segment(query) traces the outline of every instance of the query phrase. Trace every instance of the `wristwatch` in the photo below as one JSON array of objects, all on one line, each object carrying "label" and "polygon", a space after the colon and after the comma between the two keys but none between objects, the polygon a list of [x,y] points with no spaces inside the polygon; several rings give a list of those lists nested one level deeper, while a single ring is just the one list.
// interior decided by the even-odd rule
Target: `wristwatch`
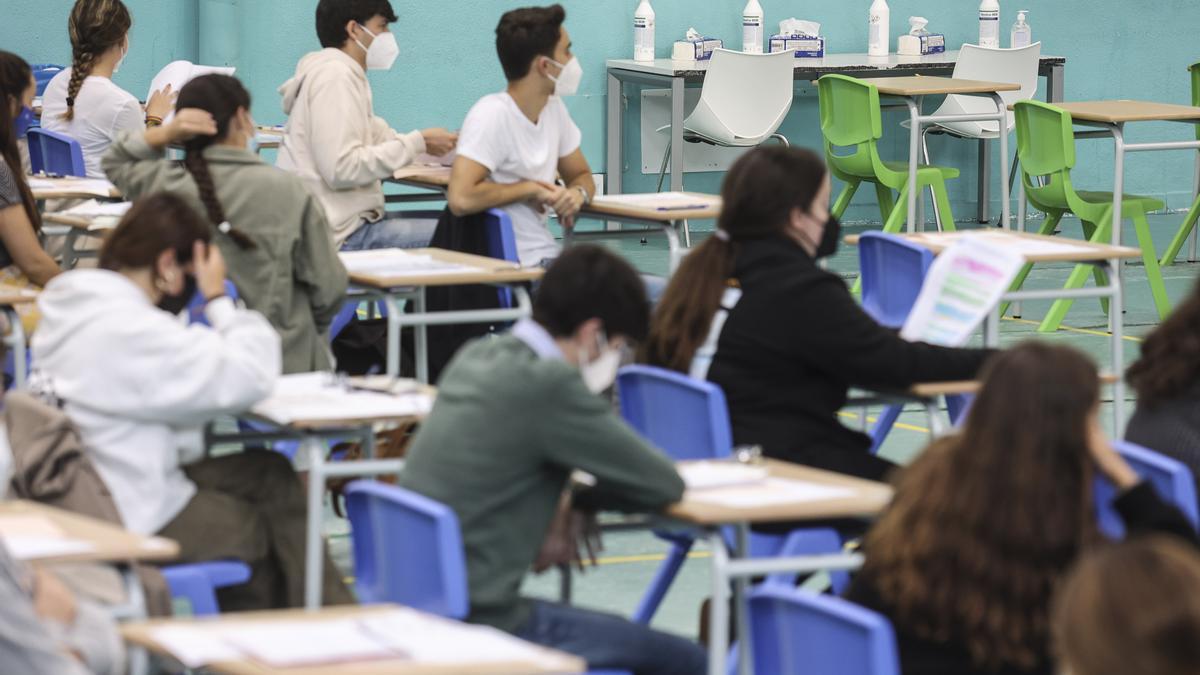
[{"label": "wristwatch", "polygon": [[585,206],[590,205],[592,198],[590,194],[584,187],[580,186],[575,186],[574,190],[575,188],[581,194],[583,198],[583,202]]}]

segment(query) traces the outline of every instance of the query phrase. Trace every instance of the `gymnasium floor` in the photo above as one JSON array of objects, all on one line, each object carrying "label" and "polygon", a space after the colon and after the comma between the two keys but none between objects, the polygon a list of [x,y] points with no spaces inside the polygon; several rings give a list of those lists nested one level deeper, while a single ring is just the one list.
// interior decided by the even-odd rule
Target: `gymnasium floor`
[{"label": "gymnasium floor", "polygon": [[[609,534],[605,539],[605,551],[600,554],[599,566],[575,577],[575,604],[625,615],[630,615],[650,581],[668,546],[647,532]],[[1103,370],[1109,370],[1107,321],[1097,301],[1078,301],[1068,315],[1063,329],[1052,335],[1036,335],[1037,321],[1047,312],[1050,302],[1028,302],[1023,309],[1025,319],[1002,321],[1002,345],[1009,346],[1029,338],[1062,341],[1094,355]],[[699,605],[709,592],[708,553],[699,546],[682,570],[655,618],[654,627],[694,638],[699,631]],[[1158,323],[1140,260],[1126,267],[1126,364],[1138,356],[1140,339]],[[928,441],[926,415],[919,409],[907,410],[885,443],[881,454],[903,464],[916,455]],[[617,238],[609,244],[647,273],[663,274],[666,270],[665,243],[661,236],[649,235],[645,245],[636,237]],[[1188,294],[1200,269],[1200,264],[1178,263],[1162,272],[1173,305]],[[338,564],[352,574],[346,523],[328,515],[326,532],[333,533],[331,544]],[[1059,288],[1069,273],[1068,265],[1036,265],[1026,288]],[[1169,214],[1150,217],[1154,238],[1161,251],[1172,238],[1184,215]],[[557,598],[559,579],[557,572],[527,579],[525,593],[536,597]],[[829,268],[851,279],[857,272],[857,250],[843,246]],[[1080,238],[1078,221],[1066,220],[1062,227],[1064,236]],[[1106,389],[1102,412],[1107,424],[1112,412],[1111,391]],[[875,228],[846,226],[845,234],[852,234]],[[1125,242],[1136,242],[1130,226],[1123,235]],[[847,417],[848,425],[860,422]],[[711,233],[700,233],[697,241]],[[1186,248],[1180,259],[1186,259]]]}]

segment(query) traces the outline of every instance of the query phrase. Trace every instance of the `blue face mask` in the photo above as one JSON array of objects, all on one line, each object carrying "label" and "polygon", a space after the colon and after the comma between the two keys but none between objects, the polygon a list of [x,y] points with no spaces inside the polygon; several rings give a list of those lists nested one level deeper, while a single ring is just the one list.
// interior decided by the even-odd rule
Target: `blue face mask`
[{"label": "blue face mask", "polygon": [[23,106],[20,112],[17,116],[14,121],[17,138],[24,138],[29,128],[35,126],[36,120],[33,110],[28,106]]}]

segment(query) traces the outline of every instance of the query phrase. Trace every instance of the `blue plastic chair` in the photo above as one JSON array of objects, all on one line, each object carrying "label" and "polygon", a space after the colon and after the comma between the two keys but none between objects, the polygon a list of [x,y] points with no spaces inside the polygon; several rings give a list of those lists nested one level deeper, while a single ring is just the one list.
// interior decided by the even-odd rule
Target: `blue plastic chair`
[{"label": "blue plastic chair", "polygon": [[36,96],[43,96],[46,88],[52,79],[65,68],[63,66],[48,64],[32,64],[30,67],[33,73],[36,85]]},{"label": "blue plastic chair", "polygon": [[40,166],[33,166],[34,151],[31,151],[31,170],[35,173],[63,176],[86,177],[86,169],[81,146],[78,141],[68,136],[40,128],[31,128],[27,134],[29,147],[38,146],[38,157]]},{"label": "blue plastic chair", "polygon": [[[202,293],[197,290],[186,310],[188,314],[189,324],[193,324],[206,326],[210,325],[205,314],[205,309],[207,302]],[[228,278],[225,282],[225,291],[227,296],[236,302],[240,297],[236,287]]]},{"label": "blue plastic chair", "polygon": [[209,562],[162,567],[160,571],[167,582],[173,598],[189,600],[193,616],[212,616],[220,613],[215,590],[247,583],[251,577],[251,570],[246,564],[239,561],[213,561]]},{"label": "blue plastic chair", "polygon": [[[635,365],[623,368],[618,376],[617,387],[622,416],[631,427],[675,461],[725,459],[732,455],[732,435],[725,395],[719,386],[671,371],[650,366]],[[686,559],[695,541],[690,533],[656,531],[656,535],[671,543],[671,548],[633,615],[633,621],[645,625],[649,624]],[[778,555],[785,542],[789,540],[794,548],[808,552],[836,553],[840,551],[842,542],[836,532],[826,527],[795,530],[787,536],[751,533],[748,553],[754,557],[768,557]]]},{"label": "blue plastic chair", "polygon": [[[1185,515],[1194,528],[1200,527],[1200,506],[1197,501],[1196,486],[1193,474],[1187,466],[1178,461],[1156,452],[1125,441],[1113,441],[1114,448],[1131,466],[1142,479],[1149,481],[1164,500],[1174,505]],[[1124,523],[1111,504],[1116,495],[1116,488],[1107,478],[1097,475],[1093,489],[1097,516],[1101,532],[1112,539],[1119,540],[1125,537],[1126,532]]]},{"label": "blue plastic chair", "polygon": [[[862,306],[868,315],[887,328],[899,330],[907,319],[918,297],[934,258],[932,252],[895,235],[878,232],[867,232],[860,236],[859,247],[862,287]],[[903,410],[903,405],[890,405],[883,410],[871,430],[872,443],[871,454],[877,453]],[[947,396],[947,407],[952,422],[957,422],[970,404],[970,396]]]},{"label": "blue plastic chair", "polygon": [[765,587],[754,592],[749,600],[755,672],[776,675],[900,675],[899,660],[894,630],[886,618],[872,611],[837,597],[813,594],[794,588]]},{"label": "blue plastic chair", "polygon": [[37,128],[31,127],[27,132],[26,136],[27,142],[27,148],[30,159],[30,170],[33,175],[45,173],[45,163],[42,151],[42,146],[40,142],[33,142],[32,133]]}]

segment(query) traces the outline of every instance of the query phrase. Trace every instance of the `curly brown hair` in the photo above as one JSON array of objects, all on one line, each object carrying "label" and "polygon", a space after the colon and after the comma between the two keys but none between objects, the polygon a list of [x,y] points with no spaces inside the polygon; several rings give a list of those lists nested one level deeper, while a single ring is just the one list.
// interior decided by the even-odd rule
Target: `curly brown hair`
[{"label": "curly brown hair", "polygon": [[1127,381],[1136,390],[1140,406],[1151,407],[1179,396],[1200,381],[1200,282],[1193,291],[1146,339],[1141,348],[1141,358],[1130,367],[1126,374]]},{"label": "curly brown hair", "polygon": [[67,107],[61,118],[69,121],[74,119],[74,107],[76,99],[86,78],[91,75],[96,60],[113,47],[120,45],[127,35],[132,25],[131,14],[121,0],[78,0],[72,10],[69,20],[69,32],[73,54],[72,68],[66,100]]},{"label": "curly brown hair", "polygon": [[898,477],[893,505],[867,535],[864,574],[874,580],[884,602],[895,612],[897,622],[923,639],[964,644],[977,666],[991,668],[1006,666],[1031,669],[1047,661],[1050,641],[1050,598],[1081,550],[1098,538],[1091,494],[1093,471],[1088,445],[1088,429],[1098,405],[1099,386],[1096,366],[1087,356],[1071,348],[1030,342],[995,356],[984,369],[984,383],[960,434],[938,441]]}]

